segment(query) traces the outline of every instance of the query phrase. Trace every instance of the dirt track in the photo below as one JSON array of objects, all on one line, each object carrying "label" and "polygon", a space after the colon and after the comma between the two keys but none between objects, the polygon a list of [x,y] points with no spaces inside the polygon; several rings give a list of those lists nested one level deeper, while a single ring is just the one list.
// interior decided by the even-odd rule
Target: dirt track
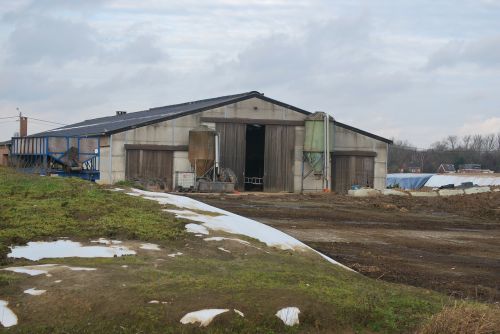
[{"label": "dirt track", "polygon": [[453,296],[493,302],[500,302],[500,192],[443,198],[405,198],[397,197],[357,198],[335,195],[254,195],[228,196],[221,195],[195,196],[201,201],[264,222],[292,235],[316,249],[368,276],[379,279],[433,289]]}]

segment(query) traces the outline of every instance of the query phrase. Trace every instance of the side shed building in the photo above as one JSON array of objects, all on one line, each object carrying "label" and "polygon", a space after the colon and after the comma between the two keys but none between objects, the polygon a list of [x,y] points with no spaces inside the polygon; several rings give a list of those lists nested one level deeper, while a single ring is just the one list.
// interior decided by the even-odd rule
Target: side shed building
[{"label": "side shed building", "polygon": [[[254,176],[262,177],[264,191],[281,192],[323,191],[322,181],[311,170],[311,166],[304,162],[303,154],[306,118],[312,113],[270,98],[259,92],[254,91],[245,93],[155,108],[132,113],[118,112],[113,116],[88,120],[28,137],[34,138],[49,137],[98,138],[94,151],[98,156],[98,182],[108,184],[128,179],[147,179],[158,183],[167,191],[175,189],[174,178],[175,172],[190,171],[193,167],[188,158],[189,132],[194,129],[203,126],[216,130],[220,139],[220,166],[233,170],[237,178],[237,190],[246,190],[246,180]],[[343,194],[353,185],[367,186],[379,189],[385,188],[386,178],[388,145],[393,142],[384,138],[330,119],[333,129],[333,147],[331,155],[331,189]]]}]

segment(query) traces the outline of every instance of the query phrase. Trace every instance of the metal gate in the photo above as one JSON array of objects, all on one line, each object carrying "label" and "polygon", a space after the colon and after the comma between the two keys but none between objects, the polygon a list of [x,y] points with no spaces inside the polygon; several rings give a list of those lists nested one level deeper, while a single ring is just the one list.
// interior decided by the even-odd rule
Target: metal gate
[{"label": "metal gate", "polygon": [[279,191],[293,192],[294,188],[293,184],[294,176],[293,170],[294,162],[295,130],[295,126],[279,125],[266,125],[265,149],[264,160],[264,191],[269,192],[281,192]]},{"label": "metal gate", "polygon": [[332,180],[333,190],[338,193],[345,194],[354,185],[358,185],[362,187],[368,187],[373,188],[374,184],[374,156],[362,156],[358,155],[354,156],[350,155],[338,155],[334,154],[332,158]]},{"label": "metal gate", "polygon": [[152,186],[153,185],[158,187],[167,191],[171,191],[173,187],[173,151],[163,150],[130,149],[127,149],[126,160],[126,179],[137,181],[146,185]]},{"label": "metal gate", "polygon": [[244,190],[244,180],[246,148],[246,124],[228,123],[216,123],[216,129],[220,136],[220,155],[221,165],[225,168],[230,168],[235,174],[237,178],[237,182],[235,186],[235,189],[242,191]]}]

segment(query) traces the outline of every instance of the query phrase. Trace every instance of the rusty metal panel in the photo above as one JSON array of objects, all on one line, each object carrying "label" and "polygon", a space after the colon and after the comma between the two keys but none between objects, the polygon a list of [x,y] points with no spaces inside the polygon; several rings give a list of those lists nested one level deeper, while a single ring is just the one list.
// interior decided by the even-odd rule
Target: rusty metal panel
[{"label": "rusty metal panel", "polygon": [[246,124],[224,123],[216,123],[216,129],[220,136],[220,151],[221,167],[226,168],[230,168],[235,173],[237,178],[236,189],[242,191],[244,190],[244,176],[245,168],[246,146]]},{"label": "rusty metal panel", "polygon": [[265,149],[264,158],[264,191],[269,192],[293,192],[293,185],[294,175],[293,171],[294,161],[295,131],[295,126],[277,125],[266,125]]},{"label": "rusty metal panel", "polygon": [[126,157],[126,179],[131,180],[138,181],[148,186],[156,186],[163,190],[170,191],[173,189],[173,151],[157,150],[133,150],[127,150]]},{"label": "rusty metal panel", "polygon": [[202,126],[189,131],[189,146],[188,157],[192,167],[196,167],[196,174],[199,178],[203,176],[213,167],[215,159],[215,131],[205,126]]},{"label": "rusty metal panel", "polygon": [[333,155],[332,162],[332,180],[333,190],[338,193],[345,194],[354,185],[358,185],[364,187],[369,187],[373,188],[374,182],[374,156],[344,155]]}]

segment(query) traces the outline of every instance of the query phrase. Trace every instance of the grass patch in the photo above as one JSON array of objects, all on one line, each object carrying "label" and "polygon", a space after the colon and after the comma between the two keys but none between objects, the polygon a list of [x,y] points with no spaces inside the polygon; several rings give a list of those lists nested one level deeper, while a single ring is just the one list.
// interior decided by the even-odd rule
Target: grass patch
[{"label": "grass patch", "polygon": [[93,183],[75,178],[43,177],[16,173],[9,169],[0,168],[0,263],[4,260],[10,244],[23,244],[32,240],[60,237],[74,237],[80,239],[98,237],[133,239],[148,241],[171,240],[179,237],[184,234],[182,221],[161,210],[161,206],[156,202],[134,197],[118,192],[111,192]]},{"label": "grass patch", "polygon": [[[184,222],[163,211],[164,207],[153,201],[112,191],[81,179],[42,177],[20,174],[0,167],[0,255],[6,263],[8,245],[49,238],[68,237],[77,240],[100,237],[159,242],[165,249],[155,252],[140,251],[137,256],[93,259],[69,258],[57,259],[55,263],[98,268],[89,272],[55,271],[51,277],[42,276],[30,277],[0,271],[0,299],[8,300],[14,312],[19,315],[20,323],[8,330],[12,333],[297,333],[328,333],[346,330],[355,332],[410,333],[434,315],[433,326],[447,319],[439,316],[442,307],[450,301],[442,295],[425,290],[373,280],[342,269],[313,254],[281,251],[268,248],[263,252],[237,244],[232,246],[230,254],[217,250],[217,244],[184,234]],[[245,312],[245,319],[231,313],[221,315],[206,329],[180,325],[179,320],[184,314],[204,308],[235,308]],[[301,310],[300,325],[292,328],[286,327],[274,315],[279,308],[297,306]],[[27,296],[21,292],[32,285],[48,291],[42,297]],[[174,258],[166,256],[175,249],[185,254]],[[148,304],[150,300],[166,300],[166,304]],[[22,260],[14,260],[16,266],[33,262]],[[38,263],[54,263],[54,259],[47,259]],[[54,284],[54,279],[62,279],[58,285]]]}]

